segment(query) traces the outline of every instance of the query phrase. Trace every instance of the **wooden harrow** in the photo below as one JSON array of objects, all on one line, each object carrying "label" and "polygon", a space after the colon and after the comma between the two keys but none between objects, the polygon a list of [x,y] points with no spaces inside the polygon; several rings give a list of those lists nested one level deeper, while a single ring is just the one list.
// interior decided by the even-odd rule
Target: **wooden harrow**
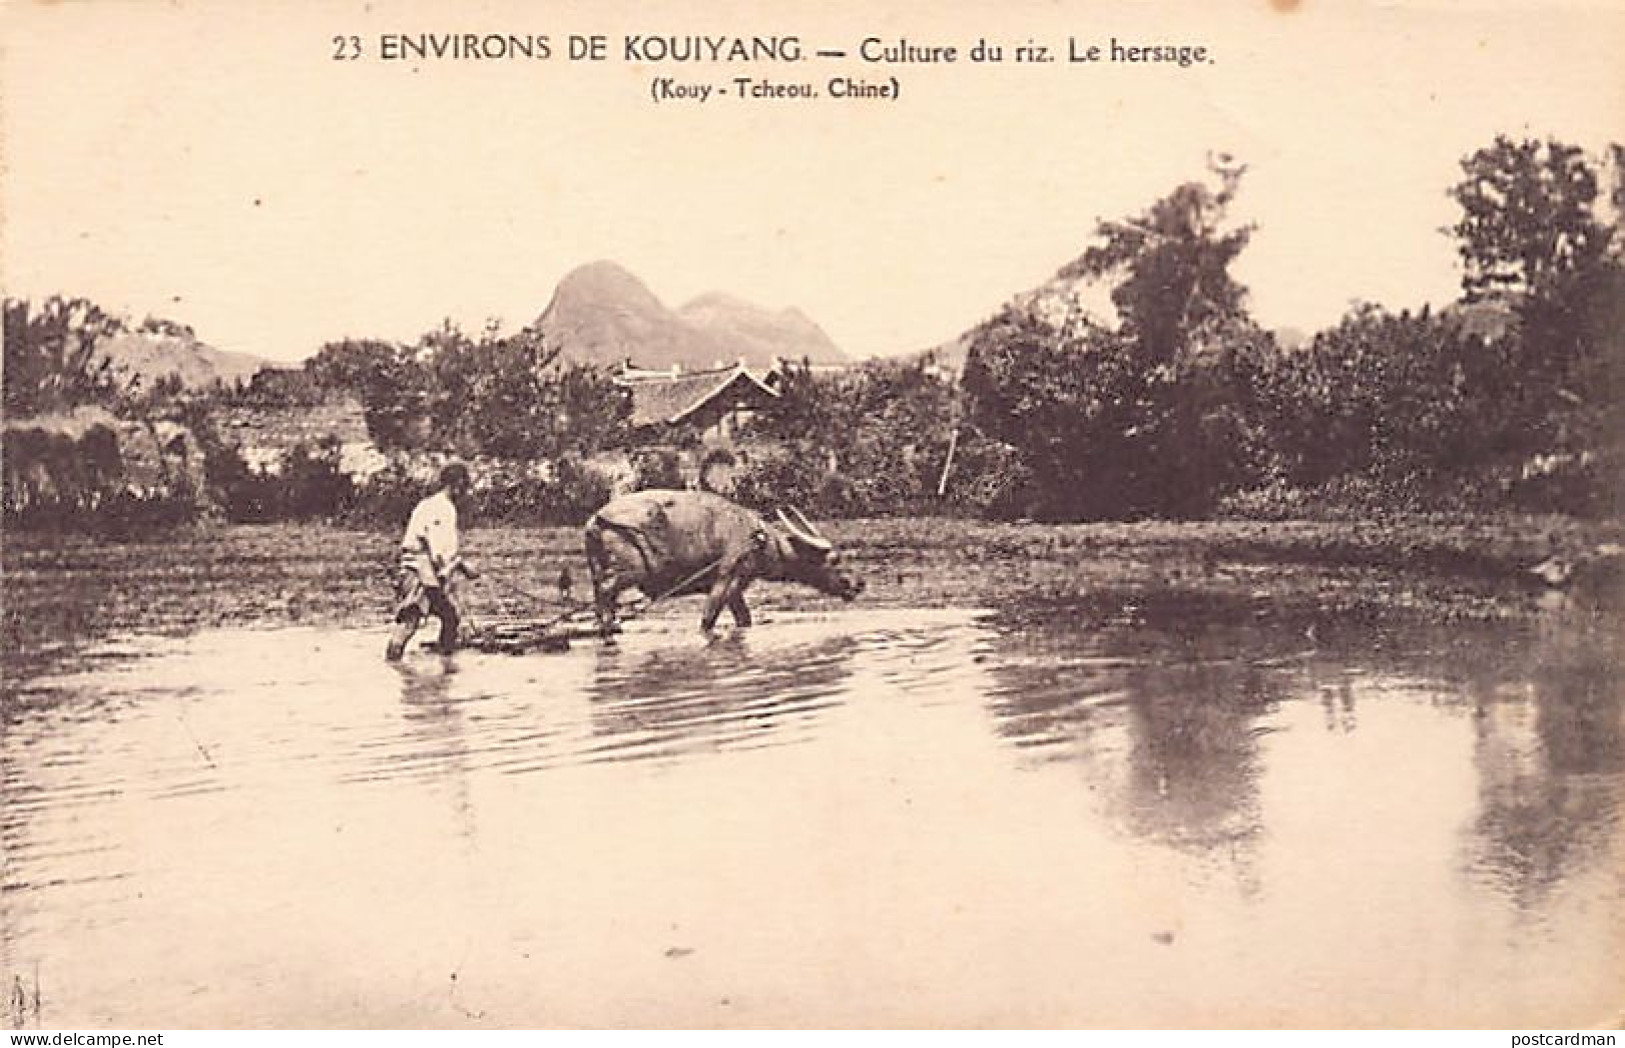
[{"label": "wooden harrow", "polygon": [[464,647],[487,653],[521,655],[539,652],[568,652],[573,640],[597,636],[597,629],[590,625],[511,620],[483,623],[465,628],[461,642]]},{"label": "wooden harrow", "polygon": [[[568,651],[573,640],[598,638],[600,634],[591,603],[570,602],[570,608],[550,618],[541,620],[505,618],[476,623],[472,618],[465,620],[460,629],[460,645],[483,652],[517,655]],[[663,592],[652,597],[638,600],[620,609],[618,618],[623,623],[645,612],[654,604],[672,595],[721,563],[720,559],[707,565]],[[540,595],[499,578],[482,575],[515,595],[539,604],[547,601]],[[568,602],[567,582],[561,580],[560,589]],[[423,647],[432,649],[435,645],[433,641],[425,641]]]}]

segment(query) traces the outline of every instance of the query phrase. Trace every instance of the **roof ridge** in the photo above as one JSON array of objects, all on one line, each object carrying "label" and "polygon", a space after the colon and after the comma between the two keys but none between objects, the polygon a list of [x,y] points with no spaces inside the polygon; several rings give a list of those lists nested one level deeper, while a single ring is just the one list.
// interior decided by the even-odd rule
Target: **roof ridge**
[{"label": "roof ridge", "polygon": [[743,364],[738,364],[727,376],[724,380],[713,386],[682,411],[671,417],[670,421],[674,423],[680,421],[697,410],[742,375],[752,383],[773,397],[779,397],[779,392],[755,377]]}]

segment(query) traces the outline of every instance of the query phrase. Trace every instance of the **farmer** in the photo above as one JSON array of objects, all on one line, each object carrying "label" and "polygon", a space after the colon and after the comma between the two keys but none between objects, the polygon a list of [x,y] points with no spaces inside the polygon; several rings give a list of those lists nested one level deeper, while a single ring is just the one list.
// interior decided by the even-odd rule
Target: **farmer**
[{"label": "farmer", "polygon": [[460,616],[451,598],[450,583],[457,572],[473,580],[480,575],[471,564],[459,556],[458,507],[466,508],[471,485],[468,468],[455,462],[441,469],[437,490],[417,504],[410,516],[402,542],[401,563],[394,617],[396,624],[386,651],[386,660],[397,661],[426,613],[439,618],[440,630],[437,651],[449,654],[456,646]]}]

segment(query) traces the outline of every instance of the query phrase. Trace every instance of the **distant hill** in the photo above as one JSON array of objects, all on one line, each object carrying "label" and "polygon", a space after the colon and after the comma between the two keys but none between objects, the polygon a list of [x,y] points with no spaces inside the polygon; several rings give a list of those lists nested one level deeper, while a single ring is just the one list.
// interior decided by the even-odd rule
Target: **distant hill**
[{"label": "distant hill", "polygon": [[755,362],[777,357],[788,360],[808,359],[816,363],[842,363],[847,359],[819,326],[799,310],[792,307],[775,312],[723,293],[711,293],[695,299],[677,310],[679,317],[716,340],[719,345],[734,345],[737,351],[723,359],[745,358]]},{"label": "distant hill", "polygon": [[927,350],[904,356],[909,360],[921,360],[929,358],[932,364],[951,374],[957,375],[962,373],[970,347],[982,325],[978,324],[952,339]]},{"label": "distant hill", "polygon": [[847,358],[818,326],[798,310],[771,311],[729,295],[710,292],[675,310],[668,308],[635,276],[614,262],[601,261],[576,268],[560,281],[547,307],[532,325],[550,344],[560,346],[565,359],[609,367],[630,359],[645,368],[664,368],[676,364],[692,371],[742,359],[756,366],[766,365],[775,357],[798,360],[804,357],[820,363],[843,363]]},{"label": "distant hill", "polygon": [[190,330],[174,325],[166,325],[161,329],[140,329],[127,331],[101,339],[97,345],[97,358],[111,360],[113,370],[126,382],[139,378],[145,387],[167,375],[176,375],[187,389],[203,388],[218,380],[228,384],[247,379],[269,365],[268,361],[251,355],[218,350],[198,340]]},{"label": "distant hill", "polygon": [[970,348],[981,333],[1009,307],[1015,307],[1058,324],[1079,313],[1089,322],[1105,326],[1114,309],[1104,288],[1091,288],[1086,281],[1058,273],[1033,287],[1009,296],[1004,303],[986,314],[957,336],[929,348],[903,355],[903,360],[931,360],[936,367],[955,374],[962,373]]}]

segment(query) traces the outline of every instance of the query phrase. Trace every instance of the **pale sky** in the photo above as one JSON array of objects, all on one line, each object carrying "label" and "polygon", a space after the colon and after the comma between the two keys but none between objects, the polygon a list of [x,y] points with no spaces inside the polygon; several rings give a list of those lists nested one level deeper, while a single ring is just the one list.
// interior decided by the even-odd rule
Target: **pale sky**
[{"label": "pale sky", "polygon": [[[919,350],[953,337],[1084,250],[1097,219],[1125,216],[1203,171],[1208,151],[1227,151],[1249,164],[1236,214],[1260,227],[1237,269],[1261,323],[1313,330],[1334,322],[1356,298],[1397,308],[1449,301],[1459,286],[1447,195],[1461,157],[1503,133],[1564,138],[1595,152],[1625,136],[1625,5],[1614,0],[1132,3],[452,3],[105,2],[5,6],[0,278],[8,295],[82,294],[116,311],[178,319],[216,347],[294,361],[345,335],[412,339],[447,316],[473,328],[491,316],[516,329],[542,311],[557,281],[576,265],[611,258],[638,275],[669,306],[717,289],[775,308],[797,305],[853,357]],[[945,67],[815,59],[796,64],[645,64],[623,60],[621,37],[627,34],[798,34],[805,48],[856,51],[864,37],[960,47],[960,62]],[[379,34],[445,32],[548,34],[555,52],[548,62],[333,62],[333,36],[357,34],[374,55]],[[818,85],[837,75],[901,82],[901,100],[802,102],[715,98],[703,104],[650,101],[652,76],[727,86],[734,75]],[[1068,36],[1079,41],[1206,44],[1216,61],[1200,68],[1066,62]],[[607,34],[611,62],[568,62],[569,34]],[[1053,64],[1015,64],[1012,46],[1029,39],[1061,52]],[[976,65],[964,53],[980,37],[1005,45],[1005,63]]]}]

